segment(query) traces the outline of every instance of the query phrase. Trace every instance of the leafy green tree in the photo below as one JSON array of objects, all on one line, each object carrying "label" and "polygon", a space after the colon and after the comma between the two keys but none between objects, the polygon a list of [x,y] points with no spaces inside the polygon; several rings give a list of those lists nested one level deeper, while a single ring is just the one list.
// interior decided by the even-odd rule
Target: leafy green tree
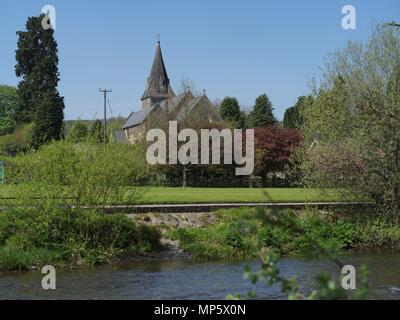
[{"label": "leafy green tree", "polygon": [[16,118],[19,123],[28,123],[33,121],[32,143],[36,148],[45,143],[62,138],[62,132],[64,113],[63,115],[64,103],[57,90],[59,78],[58,65],[58,54],[57,44],[54,38],[54,29],[44,29],[41,24],[44,15],[36,17],[29,17],[26,24],[26,31],[17,31],[18,41],[16,53],[16,59],[17,63],[15,67],[16,76],[22,78],[18,86],[19,104],[16,113]]},{"label": "leafy green tree", "polygon": [[254,107],[252,111],[249,116],[249,125],[252,127],[265,127],[272,124],[275,124],[277,121],[273,113],[273,109],[272,104],[266,94],[262,94],[256,98]]},{"label": "leafy green tree", "polygon": [[286,110],[284,116],[283,122],[283,126],[286,128],[293,128],[300,129],[302,125],[304,122],[302,115],[305,111],[303,110],[308,107],[311,107],[314,100],[314,98],[310,95],[308,96],[300,96],[297,101],[295,105],[287,109]]},{"label": "leafy green tree", "polygon": [[17,108],[18,102],[18,98],[17,89],[11,86],[1,85],[0,88],[0,136],[3,135],[8,134],[13,132],[16,126],[15,113]]},{"label": "leafy green tree", "polygon": [[88,129],[87,125],[80,121],[76,121],[78,122],[74,122],[73,125],[72,125],[68,135],[68,138],[70,141],[75,143],[84,141],[87,138],[88,134]]},{"label": "leafy green tree", "polygon": [[22,125],[16,128],[14,132],[1,136],[0,137],[0,155],[5,156],[11,156],[13,157],[21,153],[25,153],[25,152],[29,151],[31,144],[31,138],[32,124],[25,124],[27,125]]},{"label": "leafy green tree", "polygon": [[240,109],[240,107],[238,101],[235,97],[225,97],[221,103],[220,106],[219,111],[222,118],[222,119],[233,123],[236,125],[243,124],[243,115]]},{"label": "leafy green tree", "polygon": [[308,186],[340,187],[375,203],[378,209],[384,209],[392,214],[395,220],[399,220],[400,206],[400,56],[400,29],[378,26],[374,30],[367,43],[349,43],[346,48],[332,55],[324,69],[324,76],[318,96],[312,108],[306,109],[304,115],[305,122],[302,131],[304,142],[304,148],[299,154],[302,161],[300,169],[303,176],[303,182]]}]

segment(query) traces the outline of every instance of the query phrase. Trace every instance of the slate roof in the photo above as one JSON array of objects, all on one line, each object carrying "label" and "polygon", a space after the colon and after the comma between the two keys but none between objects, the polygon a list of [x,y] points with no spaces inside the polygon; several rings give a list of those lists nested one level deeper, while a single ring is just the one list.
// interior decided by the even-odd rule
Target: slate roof
[{"label": "slate roof", "polygon": [[163,59],[161,49],[160,43],[158,40],[157,44],[156,51],[153,63],[150,74],[148,78],[148,82],[145,91],[142,96],[141,100],[151,97],[152,98],[170,98],[175,96],[175,95],[171,87]]},{"label": "slate roof", "polygon": [[179,95],[166,100],[164,100],[160,103],[160,107],[165,111],[169,113],[174,110],[177,105],[181,102],[184,97],[185,97],[186,93],[183,93]]},{"label": "slate roof", "polygon": [[165,100],[160,103],[158,103],[151,107],[142,109],[138,111],[134,112],[131,113],[125,123],[122,127],[122,129],[125,129],[136,126],[144,122],[147,118],[150,113],[157,107],[161,107],[165,112],[170,113],[182,100],[186,94],[186,93],[179,95],[167,100]]},{"label": "slate roof", "polygon": [[146,108],[136,112],[132,112],[125,123],[122,127],[122,129],[126,129],[140,124],[145,120],[150,113],[156,106],[154,106],[150,108]]}]

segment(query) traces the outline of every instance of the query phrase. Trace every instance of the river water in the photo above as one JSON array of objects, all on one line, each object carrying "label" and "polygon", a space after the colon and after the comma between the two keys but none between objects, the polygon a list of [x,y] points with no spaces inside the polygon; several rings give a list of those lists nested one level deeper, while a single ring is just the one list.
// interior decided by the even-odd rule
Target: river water
[{"label": "river water", "polygon": [[[144,259],[104,266],[76,269],[57,270],[57,290],[42,290],[41,285],[42,274],[38,271],[19,273],[0,273],[0,299],[225,299],[228,293],[240,293],[243,297],[251,290],[255,290],[259,299],[281,299],[286,298],[280,292],[280,288],[276,286],[270,288],[266,283],[251,284],[249,280],[243,278],[243,269],[246,264],[250,264],[254,270],[258,268],[259,262],[255,260],[244,262],[231,262],[223,261],[204,262],[187,259],[170,260],[166,259]],[[392,251],[373,251],[375,252],[353,253],[343,255],[342,262],[353,265],[357,268],[362,264],[367,264],[370,271],[371,298],[388,299],[400,299],[400,253]],[[284,258],[279,264],[282,275],[287,276],[295,275],[300,288],[307,292],[315,288],[314,278],[319,272],[324,271],[338,274],[337,267],[329,262],[321,260],[317,261],[310,261],[300,258]]]}]

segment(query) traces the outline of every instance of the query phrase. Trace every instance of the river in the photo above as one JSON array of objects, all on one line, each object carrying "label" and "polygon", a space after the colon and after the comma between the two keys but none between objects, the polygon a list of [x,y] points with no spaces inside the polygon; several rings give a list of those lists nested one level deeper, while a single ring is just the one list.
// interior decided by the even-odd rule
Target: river
[{"label": "river", "polygon": [[[263,283],[252,285],[249,280],[243,278],[243,269],[246,264],[250,264],[256,270],[260,263],[255,260],[246,262],[240,261],[233,262],[221,261],[204,262],[187,259],[143,259],[126,262],[122,262],[111,265],[73,269],[57,270],[57,290],[42,290],[41,285],[42,274],[38,271],[18,273],[0,273],[0,299],[224,299],[228,293],[239,293],[245,296],[248,291],[255,290],[259,299],[282,299],[286,297],[280,293],[279,286],[270,287]],[[351,253],[343,255],[342,262],[353,265],[357,268],[362,264],[367,264],[370,271],[371,298],[390,299],[400,299],[400,252],[382,251]],[[337,273],[337,267],[329,262],[321,260],[315,261],[310,261],[300,258],[283,258],[279,264],[282,275],[288,276],[295,275],[301,289],[308,292],[315,288],[315,276],[321,271]]]}]

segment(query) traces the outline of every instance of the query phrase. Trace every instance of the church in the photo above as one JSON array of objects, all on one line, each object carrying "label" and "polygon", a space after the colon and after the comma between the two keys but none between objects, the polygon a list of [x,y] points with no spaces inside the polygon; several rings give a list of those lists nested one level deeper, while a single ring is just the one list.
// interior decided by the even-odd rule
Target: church
[{"label": "church", "polygon": [[162,55],[160,42],[158,39],[154,59],[145,90],[141,98],[141,110],[131,113],[122,127],[124,134],[124,138],[130,143],[135,144],[145,137],[147,130],[158,127],[162,128],[168,121],[175,120],[180,126],[190,127],[194,121],[199,124],[210,124],[221,121],[221,119],[216,108],[210,101],[204,91],[202,95],[194,96],[188,87],[183,94],[176,95],[171,87]]}]

